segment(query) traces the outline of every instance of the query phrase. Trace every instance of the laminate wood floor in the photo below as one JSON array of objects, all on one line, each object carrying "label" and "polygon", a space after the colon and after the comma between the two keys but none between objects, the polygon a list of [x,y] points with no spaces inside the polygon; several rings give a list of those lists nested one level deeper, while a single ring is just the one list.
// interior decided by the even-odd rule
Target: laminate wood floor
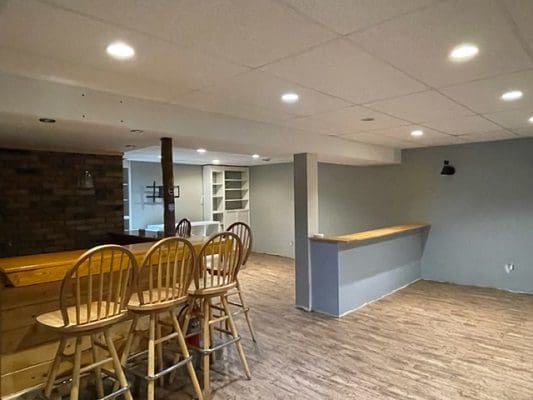
[{"label": "laminate wood floor", "polygon": [[[253,377],[250,382],[245,379],[233,346],[224,352],[226,360],[215,363],[212,375],[213,399],[334,399],[383,400],[387,399],[440,400],[470,399],[474,400],[533,400],[533,296],[495,290],[424,281],[420,281],[408,287],[340,319],[302,311],[294,308],[294,276],[293,261],[285,258],[254,254],[240,276],[240,280],[251,307],[258,341],[257,347],[250,340],[244,319],[239,319],[238,323]],[[191,392],[189,387],[175,388],[157,388],[160,398],[171,400],[190,398],[183,392]]]}]

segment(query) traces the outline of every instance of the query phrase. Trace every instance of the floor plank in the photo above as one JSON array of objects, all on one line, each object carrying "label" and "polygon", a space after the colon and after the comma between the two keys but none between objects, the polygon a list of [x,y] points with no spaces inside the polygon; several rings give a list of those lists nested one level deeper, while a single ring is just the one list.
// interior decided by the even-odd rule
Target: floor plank
[{"label": "floor plank", "polygon": [[[255,347],[249,338],[244,319],[238,322],[253,375],[252,381],[245,380],[233,350],[227,352],[228,364],[221,361],[215,364],[213,378],[213,399],[336,399],[383,400],[387,399],[440,400],[468,399],[483,400],[533,400],[533,296],[488,289],[433,282],[420,281],[398,292],[339,319],[302,311],[294,308],[294,273],[292,259],[254,254],[245,270],[241,271],[241,282],[250,304],[259,344]],[[187,398],[171,390],[162,390],[164,399]]]}]

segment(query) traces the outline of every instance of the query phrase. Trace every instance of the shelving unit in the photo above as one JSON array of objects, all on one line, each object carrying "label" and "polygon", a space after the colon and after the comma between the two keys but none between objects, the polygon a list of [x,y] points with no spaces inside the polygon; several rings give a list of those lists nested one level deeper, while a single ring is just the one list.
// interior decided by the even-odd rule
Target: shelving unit
[{"label": "shelving unit", "polygon": [[210,220],[219,221],[224,228],[235,222],[239,221],[244,222],[249,224],[250,219],[249,200],[249,173],[248,168],[240,167],[205,166],[203,170],[204,188],[204,218]]}]

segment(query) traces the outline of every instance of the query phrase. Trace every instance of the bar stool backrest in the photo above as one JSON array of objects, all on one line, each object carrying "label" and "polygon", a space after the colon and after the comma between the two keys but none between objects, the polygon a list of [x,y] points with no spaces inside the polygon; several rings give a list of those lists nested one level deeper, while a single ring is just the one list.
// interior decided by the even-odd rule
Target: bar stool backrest
[{"label": "bar stool backrest", "polygon": [[82,255],[66,274],[62,282],[60,293],[60,309],[65,326],[70,325],[85,325],[99,323],[111,318],[125,315],[127,311],[126,307],[130,297],[135,277],[136,260],[133,254],[125,248],[117,245],[103,245],[91,249]]},{"label": "bar stool backrest", "polygon": [[190,242],[186,239],[178,237],[170,237],[161,240],[154,244],[147,253],[139,267],[137,285],[137,294],[141,305],[157,304],[174,301],[185,298],[195,272],[196,264],[196,256],[194,248]]},{"label": "bar stool backrest", "polygon": [[242,265],[245,265],[251,251],[253,239],[252,232],[250,226],[243,222],[236,222],[227,227],[226,231],[234,233],[238,236],[241,242],[243,249],[242,261]]},{"label": "bar stool backrest", "polygon": [[186,218],[184,218],[180,220],[176,226],[176,235],[177,237],[188,238],[191,236],[191,222]]},{"label": "bar stool backrest", "polygon": [[199,274],[195,274],[195,284],[197,288],[205,289],[221,287],[227,285],[234,284],[241,264],[242,254],[242,245],[238,236],[231,232],[226,231],[212,235],[206,243],[202,247],[199,253]]}]

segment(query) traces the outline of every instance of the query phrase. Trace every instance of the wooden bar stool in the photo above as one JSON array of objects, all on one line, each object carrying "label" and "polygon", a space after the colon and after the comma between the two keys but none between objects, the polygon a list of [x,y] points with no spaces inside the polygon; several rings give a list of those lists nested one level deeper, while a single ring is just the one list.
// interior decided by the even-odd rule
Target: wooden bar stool
[{"label": "wooden bar stool", "polygon": [[[246,224],[242,222],[235,222],[228,227],[226,231],[234,233],[238,236],[241,241],[243,249],[243,253],[241,265],[241,268],[245,267],[248,258],[251,251],[253,238],[251,228]],[[245,302],[241,289],[241,286],[237,275],[235,282],[236,282],[235,289],[228,291],[228,298],[232,296],[238,296],[238,301],[229,301],[229,304],[240,309],[233,313],[234,316],[239,314],[244,313],[251,337],[254,342],[256,342],[254,330],[249,315],[249,311],[250,309]]]},{"label": "wooden bar stool", "polygon": [[[137,329],[139,319],[144,316],[149,317],[148,349],[144,351],[133,355],[130,359],[135,361],[139,356],[147,353],[147,370],[143,371],[140,375],[147,380],[147,400],[153,400],[155,395],[155,381],[161,378],[180,367],[186,366],[192,384],[199,399],[203,400],[203,396],[192,362],[192,358],[189,354],[183,333],[176,317],[176,308],[188,302],[188,290],[193,278],[197,266],[194,246],[184,238],[171,237],[161,240],[153,245],[145,256],[139,268],[137,275],[137,292],[133,294],[127,307],[133,315],[133,320],[128,338],[122,356],[122,364],[126,366],[134,337],[144,332]],[[163,352],[163,344],[172,340],[177,340],[179,355],[173,353],[171,359],[175,359],[172,365],[164,367]],[[170,328],[170,333],[162,336],[162,325]],[[163,321],[161,317],[168,317],[169,323]],[[132,373],[138,371],[132,367]],[[156,372],[156,361],[159,367]]]},{"label": "wooden bar stool", "polygon": [[[235,324],[231,314],[226,296],[229,290],[234,289],[236,285],[235,279],[241,265],[242,247],[239,237],[232,232],[223,232],[214,235],[202,246],[198,258],[199,268],[195,278],[195,288],[189,291],[189,300],[184,322],[184,333],[188,329],[190,318],[195,317],[199,318],[203,343],[200,347],[190,346],[202,353],[203,363],[203,382],[204,396],[210,392],[209,370],[210,366],[210,355],[215,351],[235,343],[243,367],[248,379],[251,379],[251,375]],[[214,333],[215,329],[228,336],[228,340],[218,344],[214,344]],[[219,324],[227,321],[229,329],[216,328],[214,324]],[[213,310],[217,311],[220,315],[214,315]],[[213,304],[214,299],[219,305]],[[189,336],[197,334],[193,332]]]},{"label": "wooden bar stool", "polygon": [[[73,362],[70,400],[78,400],[81,374],[90,371],[95,371],[97,394],[99,398],[109,399],[122,395],[128,400],[132,400],[132,395],[110,333],[110,328],[128,317],[126,305],[129,299],[136,266],[135,258],[131,252],[117,245],[106,245],[96,247],[83,254],[66,274],[61,285],[60,298],[60,310],[42,314],[36,318],[38,323],[60,335],[60,344],[48,375],[44,393],[48,399],[51,395],[61,363],[66,360]],[[92,352],[92,362],[82,368],[82,337],[90,337]],[[113,393],[104,396],[102,377],[103,372],[115,378],[119,385]],[[75,350],[73,356],[64,355],[67,339],[75,338]],[[97,348],[102,348],[108,352],[109,356],[99,360]],[[111,361],[114,371],[103,370]],[[97,337],[103,333],[104,343],[100,342]]]},{"label": "wooden bar stool", "polygon": [[184,218],[180,220],[176,226],[176,235],[177,237],[188,238],[191,236],[191,232],[192,228],[191,223],[187,218]]}]

